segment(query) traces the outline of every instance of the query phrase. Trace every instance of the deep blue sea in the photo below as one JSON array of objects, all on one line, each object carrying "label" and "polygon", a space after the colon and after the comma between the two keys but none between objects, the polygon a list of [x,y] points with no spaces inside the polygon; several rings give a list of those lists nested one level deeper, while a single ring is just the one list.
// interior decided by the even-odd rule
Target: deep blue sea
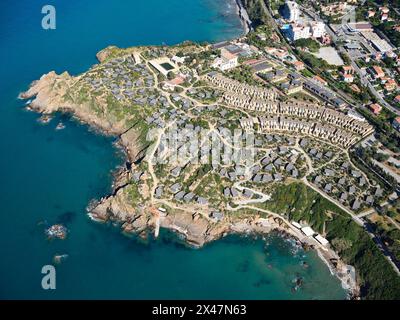
[{"label": "deep blue sea", "polygon": [[[160,239],[143,244],[121,235],[117,228],[95,223],[88,219],[85,209],[89,201],[107,194],[110,190],[113,170],[123,162],[123,157],[113,145],[113,139],[100,136],[74,121],[59,115],[48,126],[37,123],[38,115],[24,110],[24,102],[17,99],[18,93],[26,89],[31,81],[51,70],[76,74],[84,71],[96,62],[95,53],[108,45],[126,46],[152,44],[174,44],[185,40],[214,41],[232,38],[242,33],[240,22],[236,16],[233,0],[142,0],[50,1],[56,8],[57,30],[42,30],[41,25],[41,8],[49,2],[36,0],[13,1],[3,0],[0,5],[0,206],[0,299],[64,299],[73,298],[148,299],[152,298],[181,299],[212,298],[227,299],[342,299],[346,296],[339,282],[313,252],[294,251],[293,245],[277,236],[268,236],[267,240],[232,237],[213,243],[200,250],[188,249],[178,243],[165,231]],[[57,267],[56,290],[44,291],[41,286],[41,266],[52,263],[54,254],[68,254],[69,258]],[[45,223],[51,224],[63,222],[71,230],[67,239],[49,242],[44,235]],[[305,283],[299,291],[293,292],[293,279],[301,276]],[[64,130],[56,131],[55,127],[60,120],[67,124]],[[305,260],[310,267],[305,268],[300,264]]]}]

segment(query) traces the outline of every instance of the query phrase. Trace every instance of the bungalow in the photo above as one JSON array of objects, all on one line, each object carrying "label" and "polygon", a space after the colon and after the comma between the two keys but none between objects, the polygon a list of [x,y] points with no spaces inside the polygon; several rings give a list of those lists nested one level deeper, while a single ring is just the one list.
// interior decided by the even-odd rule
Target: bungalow
[{"label": "bungalow", "polygon": [[370,70],[375,79],[379,79],[384,77],[385,75],[385,74],[381,67],[377,66],[372,66],[372,68]]},{"label": "bungalow", "polygon": [[342,73],[345,74],[354,74],[354,68],[350,65],[344,65],[346,66],[342,66]]},{"label": "bungalow", "polygon": [[208,202],[208,200],[202,197],[198,196],[197,199],[197,203],[200,205],[206,205]]},{"label": "bungalow", "polygon": [[379,104],[375,103],[368,106],[368,107],[375,115],[379,115],[382,110],[382,108]]},{"label": "bungalow", "polygon": [[176,183],[170,187],[170,191],[175,194],[176,193],[180,190],[181,190],[182,187],[181,186],[179,183]]},{"label": "bungalow", "polygon": [[301,61],[295,60],[297,61],[293,62],[293,65],[297,71],[300,71],[304,69],[305,67],[304,63]]},{"label": "bungalow", "polygon": [[389,11],[388,7],[383,6],[385,7],[380,7],[379,10],[382,14],[388,14],[389,12]]},{"label": "bungalow", "polygon": [[351,74],[343,74],[342,79],[344,82],[348,83],[352,83],[354,80],[354,76]]},{"label": "bungalow", "polygon": [[323,86],[327,86],[328,84],[324,79],[317,75],[313,77],[313,80],[319,84]]},{"label": "bungalow", "polygon": [[195,194],[191,192],[190,192],[186,194],[185,195],[183,198],[183,199],[185,202],[189,202],[194,198]]},{"label": "bungalow", "polygon": [[177,200],[182,200],[185,194],[185,192],[183,191],[178,191],[180,192],[176,193],[174,198]]},{"label": "bungalow", "polygon": [[400,117],[396,117],[393,121],[392,125],[394,129],[395,129],[400,132]]},{"label": "bungalow", "polygon": [[384,86],[385,90],[388,91],[392,91],[396,89],[397,89],[397,84],[395,80],[393,79],[388,79]]},{"label": "bungalow", "polygon": [[162,186],[158,186],[155,190],[155,197],[157,198],[161,198],[163,193],[163,188]]},{"label": "bungalow", "polygon": [[268,183],[272,181],[273,179],[271,175],[269,174],[263,174],[262,177],[262,182],[264,183]]},{"label": "bungalow", "polygon": [[175,167],[175,168],[171,170],[171,175],[175,177],[178,177],[180,175],[181,169],[180,167]]},{"label": "bungalow", "polygon": [[400,95],[397,95],[394,99],[394,100],[396,103],[400,103]]},{"label": "bungalow", "polygon": [[332,191],[332,185],[333,184],[329,183],[327,184],[326,184],[324,188],[325,192],[329,192],[328,193]]},{"label": "bungalow", "polygon": [[356,198],[353,202],[351,209],[354,210],[358,210],[360,208],[361,204],[359,200],[357,199]]},{"label": "bungalow", "polygon": [[321,176],[316,176],[314,179],[314,184],[319,184],[317,183],[321,182],[322,178]]},{"label": "bungalow", "polygon": [[244,189],[243,192],[243,196],[247,198],[251,198],[253,195],[253,191],[252,191],[248,189]]},{"label": "bungalow", "polygon": [[374,201],[374,200],[373,196],[369,195],[368,195],[365,200],[366,203],[370,205],[372,205]]},{"label": "bungalow", "polygon": [[209,216],[216,221],[220,221],[222,220],[224,216],[223,213],[215,211],[214,211],[212,212],[211,212]]}]

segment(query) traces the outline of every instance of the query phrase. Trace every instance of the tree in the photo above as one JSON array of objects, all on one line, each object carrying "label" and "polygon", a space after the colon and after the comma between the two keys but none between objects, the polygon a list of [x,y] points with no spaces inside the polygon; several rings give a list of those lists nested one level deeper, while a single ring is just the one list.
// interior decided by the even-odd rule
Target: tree
[{"label": "tree", "polygon": [[332,240],[332,244],[338,253],[340,254],[340,253],[349,249],[352,247],[352,241],[349,240],[344,238],[335,238]]},{"label": "tree", "polygon": [[168,71],[167,78],[169,80],[171,80],[175,78],[176,76],[174,72],[170,71],[169,73]]}]

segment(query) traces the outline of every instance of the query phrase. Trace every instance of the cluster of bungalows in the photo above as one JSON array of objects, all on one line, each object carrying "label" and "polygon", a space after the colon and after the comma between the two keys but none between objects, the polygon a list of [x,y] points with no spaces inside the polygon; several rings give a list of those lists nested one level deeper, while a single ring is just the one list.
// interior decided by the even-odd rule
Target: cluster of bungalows
[{"label": "cluster of bungalows", "polygon": [[[146,65],[141,63],[136,63],[133,57],[129,56],[122,58],[115,58],[95,69],[93,73],[89,72],[83,78],[84,81],[91,86],[94,92],[98,93],[102,92],[104,88],[117,100],[127,99],[138,105],[143,105],[149,102],[147,98],[150,94],[145,89],[154,86],[154,78],[151,74]],[[137,78],[138,74],[140,78]]]},{"label": "cluster of bungalows", "polygon": [[217,72],[210,72],[205,76],[205,80],[220,89],[248,96],[252,96],[254,98],[271,100],[273,101],[277,99],[278,95],[276,91],[271,89],[264,88],[239,82],[239,81],[228,78]]},{"label": "cluster of bungalows", "polygon": [[367,123],[345,115],[337,111],[310,104],[303,103],[283,102],[278,103],[271,103],[263,110],[252,108],[250,110],[266,111],[270,116],[258,117],[254,117],[240,120],[242,128],[246,130],[253,130],[256,123],[260,132],[268,132],[279,131],[294,132],[309,135],[328,140],[343,147],[348,147],[355,143],[360,137],[365,137],[373,132],[373,127]]},{"label": "cluster of bungalows", "polygon": [[294,132],[319,138],[341,146],[347,148],[358,141],[359,137],[351,132],[348,132],[337,127],[310,120],[286,117],[287,116],[268,116],[264,117],[241,119],[240,122],[243,129],[248,130],[253,129],[256,123],[261,133],[278,131],[279,132]]},{"label": "cluster of bungalows", "polygon": [[[187,203],[195,201],[198,205],[208,205],[208,200],[192,192],[188,192],[184,191],[182,185],[179,183],[174,183],[168,188],[169,192],[173,194],[174,201],[178,201]],[[163,195],[164,189],[162,189],[162,191],[156,189],[156,193],[155,196],[160,199]]]},{"label": "cluster of bungalows", "polygon": [[[381,198],[383,194],[383,190],[379,187],[371,187],[368,183],[366,177],[358,170],[354,169],[348,161],[336,160],[337,161],[331,162],[329,166],[325,166],[316,172],[316,175],[311,179],[312,183],[322,189],[326,193],[336,198],[340,202],[347,206],[351,209],[356,211],[364,207],[370,207],[376,202],[377,198]],[[318,151],[313,148],[308,151],[309,156],[314,156]]]}]

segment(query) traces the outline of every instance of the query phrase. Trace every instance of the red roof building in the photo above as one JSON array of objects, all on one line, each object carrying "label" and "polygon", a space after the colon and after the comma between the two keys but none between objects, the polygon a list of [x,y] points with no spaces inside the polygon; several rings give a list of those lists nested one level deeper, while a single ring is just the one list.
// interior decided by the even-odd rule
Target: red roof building
[{"label": "red roof building", "polygon": [[379,115],[382,109],[382,107],[378,104],[377,103],[369,105],[369,109],[376,115]]}]

